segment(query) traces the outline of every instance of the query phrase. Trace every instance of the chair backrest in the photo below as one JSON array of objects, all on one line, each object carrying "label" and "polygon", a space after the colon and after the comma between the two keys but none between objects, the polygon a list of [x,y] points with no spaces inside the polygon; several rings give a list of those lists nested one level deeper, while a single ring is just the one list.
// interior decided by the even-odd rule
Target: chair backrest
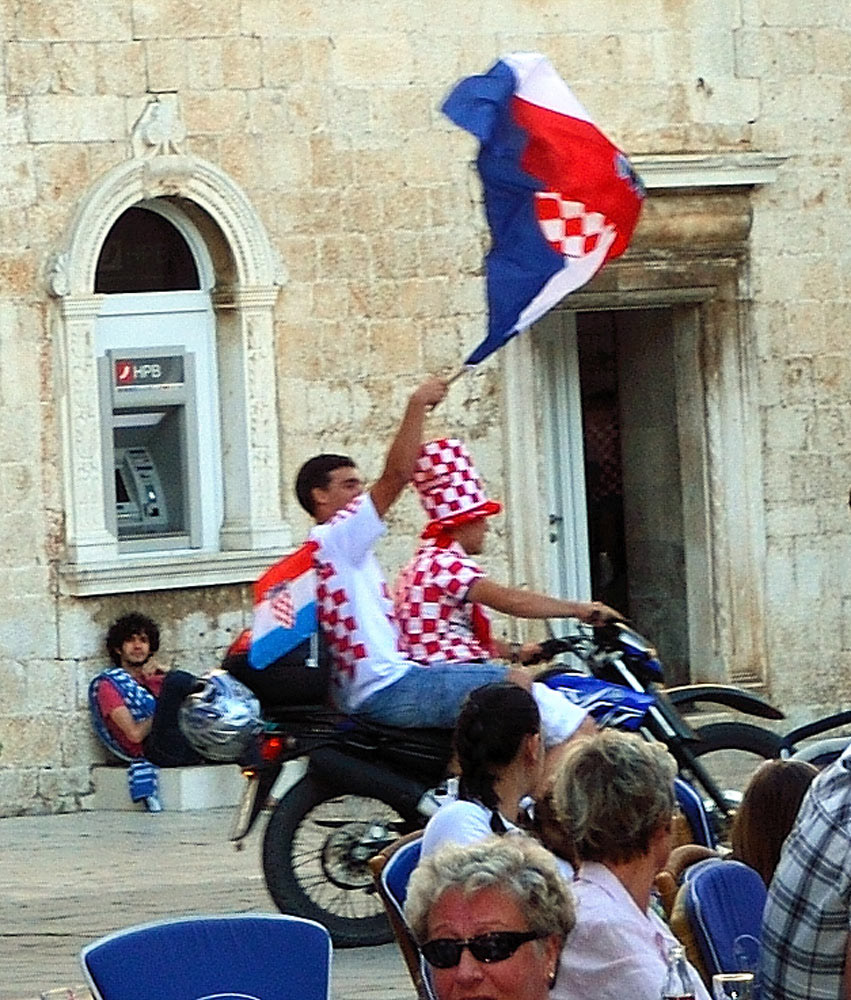
[{"label": "chair backrest", "polygon": [[254,1000],[330,1000],[331,939],[327,929],[315,921],[279,914],[238,914],[179,918],[134,926],[106,936],[81,949],[80,959],[87,982],[95,1000],[191,1000],[250,998]]},{"label": "chair backrest", "polygon": [[746,864],[732,860],[700,863],[690,870],[684,883],[686,913],[709,977],[720,972],[756,971],[760,946],[762,917],[767,894],[765,885],[760,875]]},{"label": "chair backrest", "polygon": [[674,783],[675,798],[689,825],[694,842],[713,849],[717,846],[715,837],[702,799],[695,789],[681,778],[677,777]]},{"label": "chair backrest", "polygon": [[428,971],[404,914],[404,903],[406,898],[408,881],[420,858],[422,846],[422,829],[403,836],[370,860],[370,865],[377,890],[387,912],[388,918],[420,1000],[434,1000],[428,977]]},{"label": "chair backrest", "polygon": [[110,732],[101,713],[97,698],[98,689],[104,678],[102,674],[98,674],[91,681],[88,688],[88,701],[93,728],[101,741],[113,755],[123,762],[129,763],[134,760],[117,742]]},{"label": "chair backrest", "polygon": [[407,893],[407,886],[411,875],[419,862],[422,846],[422,836],[421,831],[416,831],[419,835],[400,845],[396,851],[389,855],[381,873],[381,882],[401,912],[403,908]]}]

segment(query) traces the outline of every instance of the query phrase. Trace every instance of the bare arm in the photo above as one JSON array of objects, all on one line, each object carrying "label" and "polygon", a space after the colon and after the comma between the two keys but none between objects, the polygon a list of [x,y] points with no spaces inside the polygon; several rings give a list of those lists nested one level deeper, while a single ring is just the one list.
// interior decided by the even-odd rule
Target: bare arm
[{"label": "bare arm", "polygon": [[127,706],[121,705],[116,708],[110,713],[109,717],[124,734],[134,743],[142,743],[150,732],[152,727],[153,717],[138,722],[134,720]]},{"label": "bare arm", "polygon": [[566,600],[519,588],[503,586],[483,577],[474,581],[467,592],[470,600],[483,604],[501,613],[521,618],[559,618],[574,617],[591,624],[601,624],[606,620],[623,618],[620,614],[613,609],[600,602],[582,602]]},{"label": "bare arm", "polygon": [[411,480],[422,440],[425,418],[428,411],[444,399],[447,391],[446,381],[431,376],[411,396],[401,423],[388,452],[383,472],[370,491],[371,498],[378,513],[382,518]]}]

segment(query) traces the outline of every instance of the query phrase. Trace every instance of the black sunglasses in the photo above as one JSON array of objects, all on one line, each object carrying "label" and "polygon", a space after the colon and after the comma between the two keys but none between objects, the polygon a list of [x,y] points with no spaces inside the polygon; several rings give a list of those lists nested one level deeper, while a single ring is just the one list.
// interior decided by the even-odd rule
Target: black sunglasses
[{"label": "black sunglasses", "polygon": [[533,940],[542,939],[548,935],[533,931],[497,931],[465,939],[444,938],[431,940],[421,946],[422,955],[431,966],[441,969],[456,967],[460,961],[463,950],[467,947],[478,962],[489,963],[501,962],[512,956],[523,944]]}]

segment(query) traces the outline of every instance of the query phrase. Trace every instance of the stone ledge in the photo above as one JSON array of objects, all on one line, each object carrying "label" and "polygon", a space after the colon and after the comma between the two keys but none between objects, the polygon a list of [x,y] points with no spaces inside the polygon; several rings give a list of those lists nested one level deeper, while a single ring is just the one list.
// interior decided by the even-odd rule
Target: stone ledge
[{"label": "stone ledge", "polygon": [[[244,783],[239,766],[235,764],[223,764],[159,769],[160,800],[164,810],[173,811],[199,810],[235,806],[240,800]],[[124,766],[95,766],[92,771],[94,792],[83,799],[83,809],[89,811],[144,811],[144,802],[135,803],[129,798],[126,770]]]}]

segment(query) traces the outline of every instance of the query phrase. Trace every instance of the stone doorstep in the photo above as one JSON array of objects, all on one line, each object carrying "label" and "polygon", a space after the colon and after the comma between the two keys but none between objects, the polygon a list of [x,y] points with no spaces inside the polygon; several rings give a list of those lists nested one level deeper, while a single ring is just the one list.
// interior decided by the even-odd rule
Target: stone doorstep
[{"label": "stone doorstep", "polygon": [[[237,764],[220,764],[173,768],[160,768],[159,773],[159,797],[164,810],[184,811],[236,806],[240,801],[245,781]],[[83,799],[83,809],[97,811],[145,811],[144,802],[133,803],[129,796],[126,770],[125,766],[109,766],[105,765],[92,768],[94,792]]]}]

